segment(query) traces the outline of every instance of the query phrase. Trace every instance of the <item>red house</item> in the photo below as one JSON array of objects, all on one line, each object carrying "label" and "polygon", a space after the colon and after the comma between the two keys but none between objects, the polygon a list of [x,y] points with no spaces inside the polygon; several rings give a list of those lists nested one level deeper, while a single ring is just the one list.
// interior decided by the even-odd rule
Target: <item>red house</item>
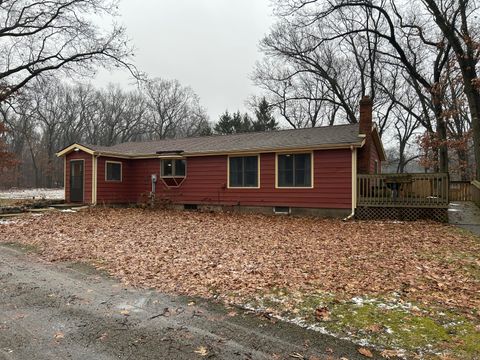
[{"label": "red house", "polygon": [[379,135],[372,121],[372,101],[366,96],[360,103],[360,123],[314,128],[200,137],[143,142],[130,142],[108,147],[74,144],[60,151],[57,155],[65,159],[65,202],[91,204],[136,203],[149,197],[187,208],[220,208],[316,214],[327,216],[348,216],[356,206],[356,173],[372,174],[380,171],[385,155]]}]

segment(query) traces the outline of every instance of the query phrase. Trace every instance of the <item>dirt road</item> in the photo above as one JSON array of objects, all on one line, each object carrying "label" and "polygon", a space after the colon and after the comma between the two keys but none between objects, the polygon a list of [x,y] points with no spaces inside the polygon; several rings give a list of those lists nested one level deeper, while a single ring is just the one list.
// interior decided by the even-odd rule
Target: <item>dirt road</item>
[{"label": "dirt road", "polygon": [[15,247],[0,245],[0,359],[97,359],[260,359],[293,359],[298,358],[311,359],[366,359],[356,351],[358,346],[286,323],[275,321],[237,309],[227,308],[217,303],[164,295],[155,291],[129,288],[85,266],[74,264],[52,264],[43,262],[34,256],[26,254]]}]

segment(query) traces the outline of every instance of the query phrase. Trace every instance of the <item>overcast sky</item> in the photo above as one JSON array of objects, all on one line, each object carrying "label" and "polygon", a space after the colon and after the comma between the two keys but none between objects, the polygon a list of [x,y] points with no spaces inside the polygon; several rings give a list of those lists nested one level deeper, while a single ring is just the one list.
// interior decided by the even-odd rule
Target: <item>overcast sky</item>
[{"label": "overcast sky", "polygon": [[[123,21],[136,48],[135,63],[140,70],[147,73],[149,77],[160,77],[168,79],[178,79],[182,84],[191,86],[200,97],[202,105],[207,108],[211,121],[217,121],[219,115],[225,111],[246,110],[245,103],[250,94],[258,93],[249,78],[252,72],[255,62],[261,58],[257,44],[268,31],[273,21],[269,0],[122,0],[120,9]],[[125,86],[129,83],[126,74],[102,72],[97,78],[100,86],[111,81]]]}]

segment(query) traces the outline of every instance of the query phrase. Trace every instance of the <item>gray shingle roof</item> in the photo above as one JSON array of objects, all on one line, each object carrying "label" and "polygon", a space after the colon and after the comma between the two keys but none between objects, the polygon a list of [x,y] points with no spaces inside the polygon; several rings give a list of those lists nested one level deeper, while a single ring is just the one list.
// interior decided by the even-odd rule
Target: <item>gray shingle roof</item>
[{"label": "gray shingle roof", "polygon": [[217,135],[201,137],[197,137],[141,142],[128,142],[109,147],[89,145],[86,146],[95,151],[127,155],[149,155],[164,152],[182,151],[189,154],[255,151],[283,149],[308,148],[338,145],[361,144],[363,138],[359,136],[359,129],[358,124],[350,124],[312,128],[236,134],[232,135]]}]

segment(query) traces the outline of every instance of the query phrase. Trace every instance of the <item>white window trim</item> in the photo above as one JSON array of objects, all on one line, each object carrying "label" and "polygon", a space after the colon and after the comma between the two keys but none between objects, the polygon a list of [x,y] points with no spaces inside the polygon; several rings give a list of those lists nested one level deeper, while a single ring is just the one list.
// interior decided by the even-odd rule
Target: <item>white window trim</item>
[{"label": "white window trim", "polygon": [[[247,154],[243,155],[228,155],[227,158],[227,189],[256,189],[260,189],[261,185],[261,177],[260,173],[261,169],[261,164],[260,166],[261,159],[260,154]],[[257,158],[257,186],[255,187],[248,187],[244,186],[242,187],[234,186],[230,186],[230,158],[252,157],[254,156],[258,157]]]},{"label": "white window trim", "polygon": [[[187,176],[187,172],[188,168],[187,159],[185,158],[174,157],[170,158],[162,158],[160,161],[160,178],[186,178]],[[181,176],[174,176],[176,175],[168,176],[164,176],[163,173],[163,169],[162,162],[165,160],[174,160],[172,161],[179,160],[185,160],[185,175]],[[175,164],[173,161],[172,169],[172,173],[175,173],[174,168],[175,170]]]},{"label": "white window trim", "polygon": [[[123,182],[123,162],[117,161],[112,161],[108,160],[106,161],[105,162],[105,182],[109,182],[118,183]],[[120,180],[109,180],[107,177],[107,168],[109,163],[116,164],[120,164]]]},{"label": "white window trim", "polygon": [[[300,151],[296,152],[289,152],[275,153],[275,188],[278,189],[313,189],[314,187],[314,151]],[[296,154],[310,154],[311,162],[311,186],[305,187],[306,186],[296,187],[297,186],[289,187],[279,186],[278,183],[278,156],[285,155],[294,155]]]}]

